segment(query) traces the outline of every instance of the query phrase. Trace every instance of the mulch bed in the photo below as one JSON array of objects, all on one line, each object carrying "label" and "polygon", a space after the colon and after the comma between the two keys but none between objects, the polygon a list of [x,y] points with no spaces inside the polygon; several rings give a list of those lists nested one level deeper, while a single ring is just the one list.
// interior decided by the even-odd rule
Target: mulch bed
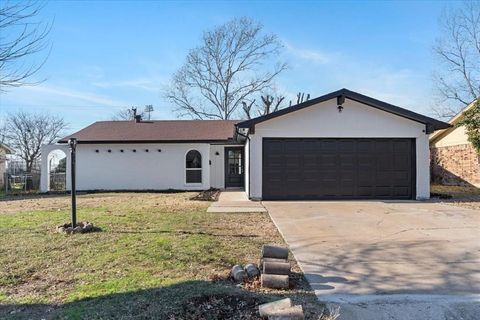
[{"label": "mulch bed", "polygon": [[211,189],[203,191],[202,191],[197,195],[191,198],[190,200],[205,201],[218,201],[218,198],[220,194],[220,190],[218,189],[211,188]]},{"label": "mulch bed", "polygon": [[201,320],[206,319],[249,319],[258,320],[263,319],[258,312],[258,305],[269,301],[260,297],[255,297],[243,295],[208,295],[195,297],[188,301],[184,306],[182,312],[176,319],[197,319]]}]

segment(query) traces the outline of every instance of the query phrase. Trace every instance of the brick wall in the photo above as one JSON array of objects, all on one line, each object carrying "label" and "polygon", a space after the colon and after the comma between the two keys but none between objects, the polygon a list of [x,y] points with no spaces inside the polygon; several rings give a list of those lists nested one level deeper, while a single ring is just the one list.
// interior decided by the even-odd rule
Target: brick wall
[{"label": "brick wall", "polygon": [[447,146],[445,147],[431,148],[431,176],[432,182],[448,185],[480,185],[480,159],[475,149],[469,144],[463,144],[461,145]]}]

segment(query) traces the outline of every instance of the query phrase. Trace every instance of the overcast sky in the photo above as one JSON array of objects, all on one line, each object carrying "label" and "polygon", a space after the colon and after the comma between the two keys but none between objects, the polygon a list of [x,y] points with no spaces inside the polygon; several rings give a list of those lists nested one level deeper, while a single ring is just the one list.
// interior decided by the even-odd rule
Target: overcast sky
[{"label": "overcast sky", "polygon": [[47,3],[39,19],[55,20],[49,38],[53,46],[49,58],[36,77],[47,80],[38,86],[15,88],[0,94],[0,116],[19,110],[58,113],[70,123],[70,131],[75,131],[95,121],[108,119],[121,108],[154,104],[154,119],[175,119],[171,105],[161,97],[161,89],[169,80],[173,72],[182,64],[189,49],[199,44],[202,31],[239,16],[252,17],[263,24],[265,31],[277,34],[286,47],[281,57],[291,67],[277,79],[277,88],[289,96],[301,90],[315,97],[344,87],[419,112],[429,114],[434,98],[432,75],[435,63],[432,46],[439,33],[439,20],[443,10],[459,3],[435,1],[367,2],[354,1],[318,2],[308,1],[220,2],[156,2],[152,1],[118,2],[56,1]]}]

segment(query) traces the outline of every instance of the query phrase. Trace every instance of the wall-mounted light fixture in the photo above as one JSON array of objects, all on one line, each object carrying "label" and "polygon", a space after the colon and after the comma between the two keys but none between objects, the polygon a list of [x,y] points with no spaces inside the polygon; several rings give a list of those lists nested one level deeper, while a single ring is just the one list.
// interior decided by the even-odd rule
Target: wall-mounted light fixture
[{"label": "wall-mounted light fixture", "polygon": [[219,152],[217,150],[215,153],[216,156],[219,156]]},{"label": "wall-mounted light fixture", "polygon": [[162,150],[160,149],[156,150],[159,152],[162,152]]},{"label": "wall-mounted light fixture", "polygon": [[136,149],[131,150],[135,153],[136,151]]},{"label": "wall-mounted light fixture", "polygon": [[111,153],[111,149],[108,149],[108,153]]},{"label": "wall-mounted light fixture", "polygon": [[120,152],[123,153],[125,151],[122,149],[120,149]]},{"label": "wall-mounted light fixture", "polygon": [[149,152],[149,149],[145,149],[145,152]]},{"label": "wall-mounted light fixture", "polygon": [[99,153],[99,150],[97,149],[94,151],[97,153]]},{"label": "wall-mounted light fixture", "polygon": [[345,97],[343,94],[339,96],[337,96],[337,108],[339,113],[341,113],[344,107],[343,106],[343,105],[345,101]]}]

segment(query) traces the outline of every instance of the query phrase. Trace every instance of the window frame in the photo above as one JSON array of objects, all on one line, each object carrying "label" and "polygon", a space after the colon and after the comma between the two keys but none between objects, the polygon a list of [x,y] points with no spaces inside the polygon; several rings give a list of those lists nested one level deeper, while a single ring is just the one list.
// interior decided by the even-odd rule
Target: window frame
[{"label": "window frame", "polygon": [[[186,153],[185,152],[183,160],[184,166],[184,182],[186,186],[202,186],[203,184],[203,154],[198,149],[192,148],[193,149],[188,149]],[[200,163],[201,167],[199,168],[187,168],[187,156],[190,151],[195,151],[199,153],[200,155]],[[188,182],[187,179],[187,171],[200,171],[200,182]]]}]

